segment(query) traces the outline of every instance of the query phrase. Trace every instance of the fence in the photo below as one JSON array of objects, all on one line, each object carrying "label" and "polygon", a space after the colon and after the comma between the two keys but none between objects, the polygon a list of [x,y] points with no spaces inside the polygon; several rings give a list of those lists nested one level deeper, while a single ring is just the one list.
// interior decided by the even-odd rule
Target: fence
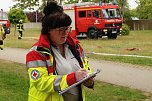
[{"label": "fence", "polygon": [[146,19],[148,20],[127,20],[126,23],[129,27],[130,25],[130,29],[133,30],[152,30],[152,19],[150,20]]}]

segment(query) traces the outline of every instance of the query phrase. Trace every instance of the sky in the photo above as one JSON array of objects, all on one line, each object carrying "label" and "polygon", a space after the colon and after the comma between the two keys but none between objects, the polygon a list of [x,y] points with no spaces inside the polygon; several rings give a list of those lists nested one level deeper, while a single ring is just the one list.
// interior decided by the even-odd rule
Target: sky
[{"label": "sky", "polygon": [[[3,9],[3,11],[9,11],[9,9],[14,5],[12,4],[16,4],[12,1],[14,0],[5,0],[5,3],[4,0],[3,1],[3,2],[0,3],[0,9]],[[130,9],[136,8],[137,6],[136,2],[135,1],[137,0],[128,0]]]},{"label": "sky", "polygon": [[128,0],[129,5],[130,9],[133,9],[137,7],[137,3],[135,1],[137,0]]}]

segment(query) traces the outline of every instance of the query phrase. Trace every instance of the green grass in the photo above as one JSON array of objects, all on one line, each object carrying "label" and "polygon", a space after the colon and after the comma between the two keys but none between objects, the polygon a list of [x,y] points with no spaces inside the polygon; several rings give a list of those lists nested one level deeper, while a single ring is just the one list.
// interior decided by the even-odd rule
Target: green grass
[{"label": "green grass", "polygon": [[[118,38],[114,40],[103,39],[99,38],[98,40],[84,39],[80,39],[81,44],[84,49],[85,52],[88,53],[94,52],[101,53],[120,54],[138,55],[143,56],[152,56],[152,30],[147,30],[145,31],[131,31],[130,35],[128,36],[118,36]],[[17,32],[15,37],[13,33],[14,32],[12,28],[10,35],[7,35],[7,37],[5,41],[4,40],[4,44],[6,47],[10,47],[21,48],[30,49],[32,45],[36,42],[40,34],[40,29],[26,29],[23,36],[26,37],[35,37],[33,38],[25,38],[21,40],[17,40],[18,34]],[[131,57],[113,56],[109,56],[95,55],[89,54],[86,56],[89,56],[91,58],[101,60],[106,60],[111,61],[128,63],[135,64],[152,67],[152,58],[146,59],[148,58],[139,58]],[[127,50],[129,48],[136,48],[135,50],[131,51]]]},{"label": "green grass", "polygon": [[[152,30],[148,31],[131,31],[130,35],[128,36],[118,36],[118,38],[113,40],[102,39],[94,40],[80,40],[85,50],[85,51],[90,52],[96,52],[107,53],[122,54],[126,54],[139,55],[152,56],[152,46],[151,48],[152,44]],[[138,50],[129,51],[128,52],[127,48],[135,48]]]},{"label": "green grass", "polygon": [[[25,65],[7,61],[0,60],[0,65],[1,63],[0,70],[0,91],[0,101],[27,101],[27,96],[29,85],[29,80],[27,72]],[[118,86],[102,82],[96,81],[95,84],[94,90],[92,90],[85,88],[86,92],[86,101],[145,101],[145,99],[150,99],[152,96],[150,93],[140,92],[142,91],[127,88],[125,87]]]},{"label": "green grass", "polygon": [[0,92],[1,92],[0,95],[0,101],[27,101],[27,94],[29,85],[28,78],[26,70],[25,65],[20,64],[7,61],[4,61],[0,60],[0,65],[1,63],[0,70],[0,89],[1,87]]},{"label": "green grass", "polygon": [[[11,29],[11,34],[7,35],[7,37],[4,41],[4,46],[7,47],[19,48],[30,49],[32,46],[37,40],[38,39],[30,38],[25,38],[21,40],[18,40],[18,32],[16,32],[15,36],[14,33],[14,29]],[[29,30],[25,30],[25,32],[23,34],[24,37],[37,37],[38,38],[40,34],[40,30],[36,29],[27,29]]]},{"label": "green grass", "polygon": [[[100,39],[96,40],[80,40],[82,45],[84,48],[85,52],[89,53],[93,52],[102,53],[119,54],[140,55],[138,56],[150,56],[152,57],[152,30],[148,31],[131,31],[131,32],[129,36],[117,36],[119,37],[115,40]],[[108,56],[96,55],[92,55],[88,54],[89,57],[94,59],[105,60],[120,62],[135,64],[148,66],[152,67],[152,58],[145,58],[132,57],[114,56]],[[136,49],[132,51],[126,50],[130,48],[136,48]]]},{"label": "green grass", "polygon": [[137,90],[127,88],[123,87],[110,84],[109,84],[102,82],[97,81],[96,83],[95,81],[95,87],[93,91],[92,90],[86,89],[87,90],[87,94],[86,101],[144,101],[144,100],[149,98],[150,96],[148,97],[147,95],[146,97],[144,93]]}]

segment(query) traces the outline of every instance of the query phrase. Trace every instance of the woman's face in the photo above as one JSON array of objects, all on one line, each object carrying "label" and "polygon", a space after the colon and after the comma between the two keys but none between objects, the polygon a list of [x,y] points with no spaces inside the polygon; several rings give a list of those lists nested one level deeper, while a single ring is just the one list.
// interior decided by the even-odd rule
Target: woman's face
[{"label": "woman's face", "polygon": [[68,35],[70,33],[71,29],[71,27],[59,27],[61,28],[51,29],[49,33],[50,33],[50,38],[52,42],[53,40],[53,43],[57,46],[65,43]]}]

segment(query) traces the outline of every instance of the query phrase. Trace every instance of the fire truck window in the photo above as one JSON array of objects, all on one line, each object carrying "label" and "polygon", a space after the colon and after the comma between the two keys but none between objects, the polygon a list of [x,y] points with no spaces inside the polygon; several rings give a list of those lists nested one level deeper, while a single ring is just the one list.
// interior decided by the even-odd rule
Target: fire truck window
[{"label": "fire truck window", "polygon": [[91,11],[89,9],[88,13],[88,17],[91,17]]},{"label": "fire truck window", "polygon": [[79,11],[79,17],[81,18],[82,17],[86,17],[86,11]]},{"label": "fire truck window", "polygon": [[115,14],[111,11],[109,11],[110,18],[111,17],[115,16],[113,15]]},{"label": "fire truck window", "polygon": [[107,12],[104,8],[102,11],[102,13],[104,18],[108,18],[109,17]]},{"label": "fire truck window", "polygon": [[100,18],[100,10],[93,10],[92,13],[93,13],[93,17]]},{"label": "fire truck window", "polygon": [[116,18],[117,17],[117,13],[116,9],[108,9],[108,14],[110,18]]},{"label": "fire truck window", "polygon": [[96,16],[95,11],[96,10],[92,11],[92,14],[94,18]]}]

